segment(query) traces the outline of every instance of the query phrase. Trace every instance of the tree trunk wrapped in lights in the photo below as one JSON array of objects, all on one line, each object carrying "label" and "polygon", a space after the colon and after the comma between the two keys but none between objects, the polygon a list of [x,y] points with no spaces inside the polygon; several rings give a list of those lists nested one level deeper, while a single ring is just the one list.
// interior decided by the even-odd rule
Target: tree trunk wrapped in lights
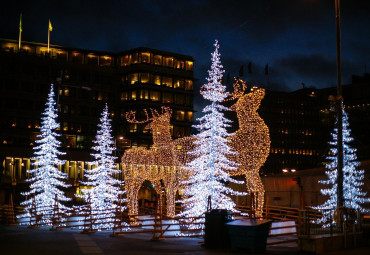
[{"label": "tree trunk wrapped in lights", "polygon": [[[66,197],[64,193],[60,188],[66,188],[70,186],[65,183],[68,177],[66,173],[61,172],[57,167],[65,163],[57,157],[65,154],[57,150],[62,143],[56,139],[60,134],[55,133],[60,127],[56,120],[58,116],[54,99],[53,83],[52,83],[46,106],[47,106],[43,114],[42,121],[40,127],[41,132],[38,136],[39,139],[35,143],[40,145],[33,147],[35,156],[32,159],[36,160],[34,164],[35,168],[27,171],[32,177],[26,180],[31,183],[29,192],[22,193],[23,195],[28,196],[28,199],[20,204],[25,206],[27,213],[21,216],[36,217],[38,222],[42,224],[53,224],[53,217],[57,214],[59,218],[58,224],[62,225],[69,210],[70,209],[61,203],[71,199]],[[31,216],[30,212],[34,206],[36,215]],[[58,208],[58,212],[55,212],[54,208]]]},{"label": "tree trunk wrapped in lights", "polygon": [[184,197],[182,201],[186,209],[179,216],[192,217],[198,217],[204,214],[207,210],[209,199],[210,197],[211,209],[225,209],[236,213],[235,204],[228,195],[244,195],[244,193],[237,192],[224,185],[228,182],[237,183],[243,183],[230,178],[228,172],[236,171],[238,165],[227,157],[235,153],[229,146],[226,138],[232,135],[227,133],[226,129],[231,121],[225,118],[222,112],[229,109],[221,104],[228,95],[226,88],[220,81],[224,72],[220,59],[220,55],[218,51],[219,47],[217,40],[214,44],[216,50],[212,54],[212,65],[207,80],[208,82],[202,86],[201,91],[202,96],[207,100],[212,102],[203,109],[204,117],[198,118],[199,124],[193,126],[201,132],[195,136],[195,149],[189,153],[195,158],[184,168],[191,173],[190,179],[185,182]]},{"label": "tree trunk wrapped in lights", "polygon": [[245,175],[246,181],[246,187],[249,194],[253,193],[253,202],[254,208],[252,208],[257,218],[262,217],[264,202],[264,195],[265,191],[260,176],[259,171],[265,162],[269,154],[271,140],[270,142],[269,129],[263,120],[259,115],[257,111],[265,94],[265,90],[261,88],[251,88],[251,92],[245,93],[246,87],[247,87],[244,81],[240,79],[236,79],[234,85],[234,90],[229,100],[238,100],[230,108],[237,113],[239,128],[230,139],[231,147],[239,154],[231,155],[231,160],[232,159],[239,164],[238,171],[233,171],[229,173],[232,175]]},{"label": "tree trunk wrapped in lights", "polygon": [[[357,160],[357,154],[356,156],[357,149],[350,146],[353,139],[350,134],[351,131],[349,127],[348,117],[347,113],[343,109],[343,119],[342,117],[343,128],[343,185],[344,207],[351,209],[359,210],[362,212],[369,212],[362,205],[370,202],[370,199],[365,197],[367,193],[362,190],[364,183],[364,170],[357,169],[360,164]],[[320,181],[318,182],[327,185],[332,185],[331,188],[321,189],[321,194],[329,197],[324,204],[314,207],[313,208],[322,212],[323,216],[316,221],[318,223],[323,223],[323,227],[327,227],[331,224],[330,220],[333,216],[334,212],[337,208],[337,134],[338,130],[334,127],[334,131],[331,135],[333,140],[329,142],[330,148],[330,154],[327,158],[330,162],[326,166],[327,169],[326,174],[329,179]]]},{"label": "tree trunk wrapped in lights", "polygon": [[[88,180],[82,184],[92,187],[89,189],[85,189],[83,195],[75,195],[84,199],[88,203],[88,207],[91,208],[91,215],[93,223],[93,228],[97,230],[106,229],[111,229],[114,225],[114,220],[118,205],[123,203],[126,201],[120,198],[124,191],[120,188],[122,182],[114,178],[114,175],[120,173],[121,170],[116,169],[114,162],[116,157],[112,156],[112,152],[115,150],[113,138],[111,134],[111,126],[109,117],[108,106],[106,105],[101,115],[100,122],[93,148],[94,152],[91,155],[95,160],[90,164],[98,166],[95,168],[85,170],[85,176]],[[124,211],[125,207],[121,206],[120,210]]]}]

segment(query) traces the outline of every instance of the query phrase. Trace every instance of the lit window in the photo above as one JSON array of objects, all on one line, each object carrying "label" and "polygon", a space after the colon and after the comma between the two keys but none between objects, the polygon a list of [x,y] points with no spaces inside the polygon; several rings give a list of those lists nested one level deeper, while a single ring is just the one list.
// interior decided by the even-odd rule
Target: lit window
[{"label": "lit window", "polygon": [[139,78],[138,80],[138,74],[136,73],[132,74],[131,73],[128,77],[129,81],[130,84],[134,84],[138,82]]},{"label": "lit window", "polygon": [[186,61],[186,70],[189,71],[193,71],[193,62],[191,61]]},{"label": "lit window", "polygon": [[147,90],[140,90],[140,99],[149,99],[149,91]]},{"label": "lit window", "polygon": [[136,91],[132,91],[131,94],[131,98],[132,100],[136,100]]},{"label": "lit window", "polygon": [[96,55],[92,54],[88,54],[87,57],[88,57],[87,59],[87,63],[93,65],[98,65],[98,57]]},{"label": "lit window", "polygon": [[128,92],[126,91],[124,92],[122,92],[121,95],[121,101],[129,100],[128,99]]},{"label": "lit window", "polygon": [[134,53],[133,55],[132,53],[132,62],[131,63],[133,64],[138,63],[139,59],[138,61],[138,53]]},{"label": "lit window", "polygon": [[68,122],[63,122],[63,129],[62,127],[63,131],[68,131]]},{"label": "lit window", "polygon": [[102,66],[111,66],[112,64],[112,58],[109,56],[100,56],[99,61],[99,65]]},{"label": "lit window", "polygon": [[150,94],[150,99],[153,101],[159,101],[160,97],[160,92],[156,91],[151,91]]},{"label": "lit window", "polygon": [[175,61],[175,68],[178,69],[185,69],[185,62],[184,61],[176,60]]},{"label": "lit window", "polygon": [[137,131],[137,124],[130,124],[129,127],[129,132],[132,133],[136,133]]},{"label": "lit window", "polygon": [[147,52],[143,53],[145,52],[141,53],[141,62],[144,63],[150,63],[150,53],[145,53]]},{"label": "lit window", "polygon": [[161,85],[161,76],[157,75],[153,75],[153,83],[156,85]]},{"label": "lit window", "polygon": [[163,64],[165,67],[169,67],[173,68],[174,61],[173,57],[165,57],[163,58],[164,62],[163,60],[164,64]]},{"label": "lit window", "polygon": [[174,88],[184,88],[184,80],[178,80],[176,79],[174,83]]},{"label": "lit window", "polygon": [[157,65],[162,65],[162,56],[158,55],[154,55],[153,60],[154,60],[154,64]]},{"label": "lit window", "polygon": [[162,85],[164,85],[168,87],[172,87],[172,78],[170,77],[163,77],[162,81]]},{"label": "lit window", "polygon": [[132,55],[127,55],[122,57],[121,58],[121,66],[128,66],[130,64],[131,56]]},{"label": "lit window", "polygon": [[149,73],[141,73],[140,75],[141,83],[148,83],[149,81]]},{"label": "lit window", "polygon": [[185,85],[185,89],[188,90],[193,90],[193,81],[191,80],[186,80]]},{"label": "lit window", "polygon": [[176,120],[180,121],[184,121],[185,116],[185,112],[183,111],[176,111],[176,117],[175,115]]},{"label": "lit window", "polygon": [[193,120],[193,112],[187,112],[187,121],[192,122]]}]

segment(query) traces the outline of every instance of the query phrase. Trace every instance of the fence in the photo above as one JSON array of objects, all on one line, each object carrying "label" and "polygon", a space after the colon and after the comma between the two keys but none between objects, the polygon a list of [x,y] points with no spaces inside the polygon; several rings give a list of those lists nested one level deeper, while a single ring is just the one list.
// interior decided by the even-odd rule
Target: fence
[{"label": "fence", "polygon": [[[10,202],[9,205],[0,205],[0,221],[9,224],[16,224],[20,222],[26,223],[31,227],[50,226],[52,231],[65,228],[77,228],[82,230],[82,233],[92,233],[97,230],[112,229],[112,236],[120,236],[125,234],[144,233],[153,233],[152,240],[160,240],[164,238],[169,238],[183,236],[193,236],[199,237],[204,235],[204,217],[180,217],[170,218],[166,217],[164,212],[157,207],[154,214],[150,214],[128,215],[127,211],[122,211],[118,208],[113,210],[105,210],[101,212],[96,211],[92,212],[90,208],[86,207],[82,210],[74,210],[66,214],[58,211],[58,208],[50,208],[43,213],[42,217],[50,220],[44,221],[41,219],[35,208],[30,211],[30,217],[26,218],[18,218],[16,217],[24,213],[24,208],[19,206],[15,207]],[[342,232],[357,232],[361,230],[361,218],[359,212],[348,211],[342,213],[340,217],[344,219],[341,224],[337,224],[334,219],[329,219],[328,226],[324,229],[322,223],[317,223],[317,219],[323,216],[320,212],[310,209],[300,210],[297,208],[281,207],[268,205],[264,208],[263,217],[274,220],[270,232],[270,237],[274,238],[286,236],[291,236],[292,238],[281,240],[277,239],[267,243],[271,245],[288,242],[293,242],[297,241],[298,235],[311,235],[330,234]],[[242,206],[237,208],[241,213],[235,216],[242,218],[245,214],[250,212],[250,207]],[[104,221],[110,226],[96,228],[97,220]],[[40,211],[45,208],[36,208]],[[182,210],[178,206],[177,211]]]}]

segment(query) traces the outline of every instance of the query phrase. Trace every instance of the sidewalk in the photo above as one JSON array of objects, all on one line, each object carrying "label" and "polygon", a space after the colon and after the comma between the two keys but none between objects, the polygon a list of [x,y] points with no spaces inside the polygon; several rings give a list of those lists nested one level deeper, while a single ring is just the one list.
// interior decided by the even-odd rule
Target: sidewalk
[{"label": "sidewalk", "polygon": [[[236,251],[208,250],[202,247],[200,243],[204,240],[200,238],[171,238],[160,241],[150,241],[151,234],[128,234],[122,237],[110,237],[111,231],[103,231],[88,235],[84,234],[80,234],[80,230],[72,230],[68,229],[60,231],[49,231],[48,228],[34,229],[29,229],[23,226],[8,226],[0,225],[0,255],[7,255],[23,254],[32,255],[47,255],[51,254],[56,255],[62,254],[73,255],[91,254],[134,255],[141,255],[145,254],[156,255],[163,255],[167,254],[176,255],[180,254],[185,255],[204,255],[209,254],[220,255],[251,254],[246,251],[240,250]],[[282,254],[287,255],[299,254],[294,243],[270,246],[269,245],[265,254]],[[325,253],[331,255],[370,255],[370,247],[362,248]]]}]

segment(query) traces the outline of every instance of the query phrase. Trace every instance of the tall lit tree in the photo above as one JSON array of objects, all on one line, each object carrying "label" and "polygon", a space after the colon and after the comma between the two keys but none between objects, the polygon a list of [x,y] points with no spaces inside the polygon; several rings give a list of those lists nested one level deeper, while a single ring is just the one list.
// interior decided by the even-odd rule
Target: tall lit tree
[{"label": "tall lit tree", "polygon": [[[343,109],[343,178],[343,185],[344,207],[359,210],[363,212],[367,211],[361,206],[365,203],[370,202],[370,199],[365,197],[367,193],[362,190],[364,176],[364,170],[359,170],[358,168],[360,164],[357,160],[357,154],[356,156],[357,149],[350,145],[353,140],[350,134],[351,131],[349,127],[348,117],[347,113]],[[329,197],[325,203],[319,206],[313,207],[315,209],[321,211],[323,215],[317,222],[320,223],[324,223],[324,227],[330,225],[329,219],[333,214],[337,206],[337,131],[337,127],[332,134],[332,141],[329,142],[331,154],[326,158],[331,162],[326,165],[327,170],[326,174],[329,179],[320,181],[318,182],[327,185],[333,185],[329,188],[325,189],[321,189],[321,194]]]},{"label": "tall lit tree", "polygon": [[93,187],[90,189],[85,189],[83,195],[76,195],[85,199],[91,211],[91,219],[94,223],[94,228],[99,230],[101,229],[112,228],[114,225],[114,217],[117,210],[123,211],[126,208],[121,204],[126,201],[119,197],[125,192],[119,188],[122,182],[114,178],[114,175],[122,172],[116,168],[114,162],[116,158],[112,154],[115,149],[113,136],[111,134],[111,121],[109,117],[108,106],[106,105],[101,115],[100,122],[93,148],[95,152],[90,155],[95,159],[91,164],[98,167],[84,170],[87,181],[82,184]]},{"label": "tall lit tree", "polygon": [[[61,165],[65,162],[61,160],[57,156],[65,154],[57,149],[62,143],[56,139],[61,135],[56,133],[56,130],[60,127],[56,120],[58,116],[54,99],[53,83],[51,85],[50,92],[47,99],[46,108],[42,115],[43,115],[40,127],[41,132],[38,136],[39,139],[36,142],[37,146],[34,147],[34,163],[35,168],[27,171],[31,177],[26,181],[30,182],[30,191],[22,194],[29,198],[21,204],[26,206],[27,216],[31,216],[31,209],[32,211],[32,218],[36,212],[37,217],[44,223],[52,224],[55,219],[56,208],[59,216],[68,211],[67,207],[60,202],[62,202],[71,200],[65,196],[64,192],[59,188],[65,188],[70,187],[65,182],[68,176],[57,168],[58,165]],[[59,220],[59,222],[66,220],[62,217]]]},{"label": "tall lit tree", "polygon": [[224,117],[223,111],[230,110],[221,104],[228,95],[226,91],[226,86],[221,84],[221,79],[224,73],[223,66],[221,65],[218,40],[214,43],[215,50],[212,54],[212,63],[211,68],[208,73],[207,83],[202,86],[201,91],[202,96],[211,103],[203,109],[204,116],[197,119],[199,124],[193,126],[200,131],[196,136],[195,144],[196,148],[190,152],[195,158],[184,168],[192,172],[191,177],[186,182],[187,186],[184,191],[184,197],[183,202],[185,206],[185,210],[179,215],[183,216],[196,217],[204,214],[207,210],[209,197],[212,209],[223,209],[235,211],[235,204],[228,195],[243,195],[244,193],[237,192],[224,185],[228,182],[242,183],[231,178],[227,171],[236,170],[236,163],[228,159],[227,155],[235,154],[228,145],[227,139],[231,134],[227,133],[226,128],[230,126],[231,121]]}]

